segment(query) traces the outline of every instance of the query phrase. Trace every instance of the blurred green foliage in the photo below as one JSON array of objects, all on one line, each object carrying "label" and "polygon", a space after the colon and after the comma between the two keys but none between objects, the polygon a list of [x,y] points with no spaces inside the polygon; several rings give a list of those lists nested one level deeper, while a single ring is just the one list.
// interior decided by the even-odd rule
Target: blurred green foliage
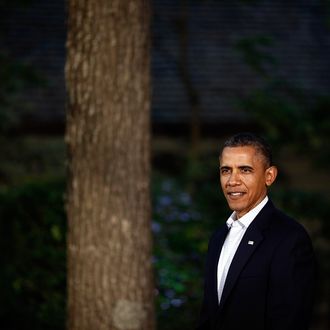
[{"label": "blurred green foliage", "polygon": [[235,48],[243,57],[243,61],[258,73],[264,76],[267,76],[267,71],[264,67],[272,68],[276,66],[276,61],[271,52],[269,48],[273,45],[273,39],[266,35],[259,35],[257,36],[241,38],[235,43]]},{"label": "blurred green foliage", "polygon": [[[189,329],[194,327],[198,317],[201,300],[204,257],[206,253],[208,239],[215,223],[219,223],[219,219],[211,216],[211,212],[205,213],[204,211],[216,198],[218,203],[219,190],[210,196],[206,190],[207,185],[202,185],[198,193],[193,194],[189,191],[191,187],[190,183],[185,186],[183,176],[174,179],[174,177],[157,173],[153,181],[153,217],[152,228],[154,233],[155,247],[154,261],[157,283],[158,329],[163,330]],[[214,208],[209,208],[210,212]],[[197,195],[199,200],[197,203]]]},{"label": "blurred green foliage", "polygon": [[56,180],[36,181],[27,184],[0,189],[0,227],[1,235],[0,246],[2,253],[0,254],[2,269],[0,276],[0,323],[2,329],[64,329],[65,319],[65,291],[66,275],[65,246],[66,228],[63,203],[64,180]]},{"label": "blurred green foliage", "polygon": [[4,135],[11,131],[19,125],[22,117],[28,112],[34,111],[26,103],[21,101],[19,97],[20,93],[23,89],[45,85],[46,81],[38,72],[35,68],[30,65],[21,62],[12,58],[9,51],[1,49],[0,52],[0,133],[3,139]]},{"label": "blurred green foliage", "polygon": [[270,141],[278,149],[289,145],[299,153],[312,159],[320,166],[327,167],[327,162],[330,158],[330,149],[328,148],[330,141],[330,95],[314,95],[308,94],[302,89],[291,85],[284,81],[271,81],[262,88],[254,91],[245,98],[241,100],[241,107],[250,114],[253,120],[257,125],[259,129]]},{"label": "blurred green foliage", "polygon": [[60,176],[64,177],[65,173],[64,162],[65,164],[65,149],[64,142],[62,137],[46,137],[29,136],[25,137],[6,137],[2,141],[0,137],[0,146],[2,151],[0,154],[0,187],[5,187],[15,185],[21,185],[36,180],[54,178]]}]

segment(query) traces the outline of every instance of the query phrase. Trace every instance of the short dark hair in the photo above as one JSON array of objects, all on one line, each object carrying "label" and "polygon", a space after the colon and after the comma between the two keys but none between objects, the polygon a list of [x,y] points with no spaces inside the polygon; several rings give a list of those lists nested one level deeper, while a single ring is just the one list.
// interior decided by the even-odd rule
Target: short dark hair
[{"label": "short dark hair", "polygon": [[267,168],[268,167],[273,165],[272,151],[270,146],[266,141],[265,139],[258,135],[253,133],[247,132],[241,132],[243,133],[239,133],[232,136],[224,142],[223,148],[222,150],[226,147],[234,147],[251,146],[255,148],[264,157],[266,164]]}]

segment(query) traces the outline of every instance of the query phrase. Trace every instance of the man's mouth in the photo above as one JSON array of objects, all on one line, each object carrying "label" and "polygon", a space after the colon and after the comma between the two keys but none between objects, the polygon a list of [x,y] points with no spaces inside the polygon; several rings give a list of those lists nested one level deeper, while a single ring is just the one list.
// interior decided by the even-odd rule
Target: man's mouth
[{"label": "man's mouth", "polygon": [[229,195],[229,196],[234,198],[236,197],[240,197],[244,195],[246,193],[244,192],[228,192],[227,195]]}]

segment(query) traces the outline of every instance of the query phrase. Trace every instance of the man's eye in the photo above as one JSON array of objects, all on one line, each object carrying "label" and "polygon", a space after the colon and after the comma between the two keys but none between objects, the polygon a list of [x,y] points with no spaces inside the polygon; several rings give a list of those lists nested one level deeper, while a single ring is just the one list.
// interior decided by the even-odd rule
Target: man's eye
[{"label": "man's eye", "polygon": [[220,170],[221,174],[223,174],[224,175],[229,173],[230,172],[229,169],[223,168],[221,169]]},{"label": "man's eye", "polygon": [[251,168],[246,167],[241,169],[242,173],[251,173],[252,172]]}]

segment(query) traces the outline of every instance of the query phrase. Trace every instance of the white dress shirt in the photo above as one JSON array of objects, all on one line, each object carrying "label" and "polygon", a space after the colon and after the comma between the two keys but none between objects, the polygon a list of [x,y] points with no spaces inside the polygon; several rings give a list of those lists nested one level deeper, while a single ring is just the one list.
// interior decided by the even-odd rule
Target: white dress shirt
[{"label": "white dress shirt", "polygon": [[218,300],[220,304],[220,302],[225,283],[229,268],[238,247],[248,227],[267,202],[269,198],[266,196],[258,205],[243,216],[237,220],[236,213],[234,211],[228,219],[226,223],[229,229],[229,231],[223,245],[218,263],[217,275]]}]

